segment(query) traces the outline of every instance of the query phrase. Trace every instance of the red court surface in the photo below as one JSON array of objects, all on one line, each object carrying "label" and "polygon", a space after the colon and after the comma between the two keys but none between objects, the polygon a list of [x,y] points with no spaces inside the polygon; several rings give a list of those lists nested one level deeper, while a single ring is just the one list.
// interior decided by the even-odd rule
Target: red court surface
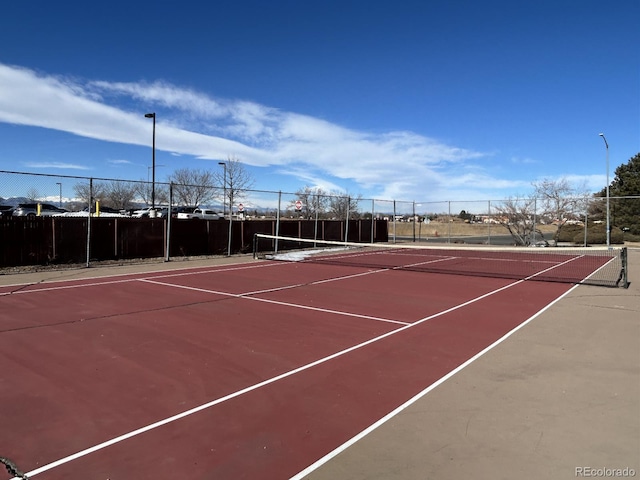
[{"label": "red court surface", "polygon": [[300,263],[263,262],[42,284],[0,287],[0,453],[31,478],[46,479],[279,479],[301,477],[304,470],[505,337],[572,288],[570,284],[535,282]]}]

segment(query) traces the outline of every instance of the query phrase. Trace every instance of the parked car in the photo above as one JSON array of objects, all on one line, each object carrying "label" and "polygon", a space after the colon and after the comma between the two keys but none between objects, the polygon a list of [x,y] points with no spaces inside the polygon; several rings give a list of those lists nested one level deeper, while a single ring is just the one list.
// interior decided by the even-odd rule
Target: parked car
[{"label": "parked car", "polygon": [[150,216],[150,213],[152,209],[152,207],[146,207],[146,208],[135,210],[131,213],[131,216],[137,218],[146,218]]},{"label": "parked car", "polygon": [[[26,203],[24,204],[19,204],[17,208],[13,211],[12,216],[19,216],[34,217],[38,215],[38,203]],[[51,216],[60,215],[68,211],[62,208],[57,207],[53,205],[42,203],[40,206],[40,216]]]},{"label": "parked car", "polygon": [[178,213],[178,219],[206,219],[213,220],[222,219],[223,217],[214,211],[210,209],[205,209],[197,208],[190,213]]},{"label": "parked car", "polygon": [[5,205],[0,205],[0,217],[11,217],[14,210],[14,206]]},{"label": "parked car", "polygon": [[[99,211],[100,213],[121,214],[121,209],[111,208],[113,207],[104,206],[100,205],[99,207]],[[91,211],[92,214],[96,213],[96,208],[92,206]],[[81,211],[86,212],[89,210],[89,207],[86,207]]]},{"label": "parked car", "polygon": [[[168,215],[169,210],[167,206],[157,210],[157,216],[160,218],[166,218]],[[171,214],[172,218],[177,218],[178,214],[181,210],[180,211],[180,207],[173,207],[171,210]],[[193,209],[189,210],[193,212]]]}]

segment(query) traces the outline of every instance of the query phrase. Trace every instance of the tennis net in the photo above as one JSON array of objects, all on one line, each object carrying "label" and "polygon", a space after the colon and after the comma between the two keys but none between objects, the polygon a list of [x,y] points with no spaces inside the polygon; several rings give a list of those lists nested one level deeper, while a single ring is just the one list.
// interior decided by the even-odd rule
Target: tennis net
[{"label": "tennis net", "polygon": [[435,246],[377,243],[362,243],[326,241],[256,234],[253,243],[253,258],[286,261],[307,262],[363,268],[418,271],[422,272],[505,278],[521,280],[559,282],[628,288],[627,271],[627,252],[625,247],[519,247],[471,246],[452,244]]}]

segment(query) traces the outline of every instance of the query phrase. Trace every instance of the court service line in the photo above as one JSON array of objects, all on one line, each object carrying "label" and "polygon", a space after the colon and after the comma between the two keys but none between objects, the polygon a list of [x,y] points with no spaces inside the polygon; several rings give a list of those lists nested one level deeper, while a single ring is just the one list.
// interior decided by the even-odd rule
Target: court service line
[{"label": "court service line", "polygon": [[[298,304],[267,299],[258,297],[251,296],[257,292],[252,292],[236,294],[201,288],[174,284],[147,279],[140,279],[140,281],[164,286],[220,295],[234,298],[238,298],[279,305],[337,315],[377,321],[402,325],[409,325],[411,322],[404,322],[396,320],[353,313]],[[264,293],[277,291],[295,287],[295,285],[258,291],[257,293]],[[302,286],[303,284],[297,285]]]},{"label": "court service line", "polygon": [[[110,446],[194,414],[253,391],[335,359],[404,331],[415,327],[432,319],[448,314],[520,284],[527,280],[518,280],[455,306],[424,318],[412,324],[406,325],[330,355],[319,359],[263,381],[201,405],[111,439],[28,472],[27,476],[31,477]],[[13,480],[19,480],[16,476]]]},{"label": "court service line", "polygon": [[[158,421],[101,443],[38,468],[27,473],[29,477],[33,476],[118,443],[207,409],[222,403],[289,377],[357,350],[435,318],[462,308],[524,282],[524,280],[520,280],[491,291],[468,301],[422,319],[417,322],[404,326],[319,359],[227,395],[172,416]],[[224,294],[231,296],[238,295]]]}]

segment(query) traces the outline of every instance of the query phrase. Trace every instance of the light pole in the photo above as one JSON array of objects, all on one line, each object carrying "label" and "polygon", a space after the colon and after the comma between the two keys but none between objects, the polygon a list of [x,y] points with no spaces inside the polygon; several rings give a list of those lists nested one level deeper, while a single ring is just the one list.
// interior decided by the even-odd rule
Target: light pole
[{"label": "light pole", "polygon": [[223,179],[223,217],[226,217],[226,174],[227,166],[225,162],[218,162],[218,164],[224,168]]},{"label": "light pole", "polygon": [[605,144],[606,150],[606,242],[608,248],[610,245],[610,205],[609,182],[609,146],[607,141],[603,133],[598,134],[603,138]]},{"label": "light pole", "polygon": [[56,183],[59,187],[59,206],[61,209],[62,205],[62,183],[60,182],[56,182]]},{"label": "light pole", "polygon": [[152,191],[151,206],[152,210],[155,210],[155,141],[156,119],[156,113],[147,113],[144,118],[153,118],[152,148]]}]

